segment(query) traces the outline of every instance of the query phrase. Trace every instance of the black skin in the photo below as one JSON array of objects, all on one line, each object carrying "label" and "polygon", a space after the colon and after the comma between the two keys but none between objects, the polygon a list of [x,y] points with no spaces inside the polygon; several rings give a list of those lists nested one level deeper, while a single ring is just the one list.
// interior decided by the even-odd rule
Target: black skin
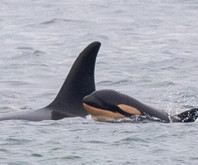
[{"label": "black skin", "polygon": [[69,73],[66,78],[66,79],[54,101],[50,104],[44,108],[33,111],[18,112],[4,115],[0,116],[0,120],[28,120],[32,121],[51,120],[56,120],[61,119],[67,117],[73,117],[77,116],[84,117],[89,114],[87,112],[82,105],[82,99],[87,95],[95,91],[95,83],[94,74],[96,57],[100,47],[102,43],[98,42],[93,42],[87,46],[80,54],[74,63]]},{"label": "black skin", "polygon": [[89,44],[80,54],[74,63],[63,85],[60,90],[60,91],[55,99],[47,108],[56,109],[56,112],[60,112],[62,115],[62,113],[67,116],[79,116],[84,117],[88,115],[86,111],[84,109],[81,103],[82,103],[82,99],[87,95],[95,91],[95,79],[94,75],[95,69],[95,65],[97,54],[102,43],[98,42],[94,42],[90,44]]},{"label": "black skin", "polygon": [[100,109],[109,110],[107,111],[117,112],[127,117],[131,117],[132,115],[124,111],[117,106],[117,105],[122,104],[128,105],[137,109],[141,112],[141,116],[143,116],[150,120],[152,120],[152,118],[159,119],[158,121],[165,122],[194,122],[198,116],[198,108],[196,108],[189,110],[177,115],[170,115],[166,112],[162,110],[156,109],[145,104],[144,104],[137,100],[127,95],[123,94],[120,93],[114,90],[100,90],[94,92],[83,99],[83,103],[94,107]]}]

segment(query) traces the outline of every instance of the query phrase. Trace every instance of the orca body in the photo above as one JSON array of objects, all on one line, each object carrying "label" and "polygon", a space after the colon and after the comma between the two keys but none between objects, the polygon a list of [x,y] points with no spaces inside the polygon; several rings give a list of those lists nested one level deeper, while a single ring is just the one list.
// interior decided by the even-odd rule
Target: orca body
[{"label": "orca body", "polygon": [[137,100],[127,95],[123,94],[120,93],[113,90],[99,90],[101,91],[96,91],[91,94],[87,96],[83,99],[83,106],[94,119],[100,121],[117,121],[118,119],[131,118],[136,119],[136,121],[141,121],[145,119],[164,122],[193,122],[197,119],[198,115],[198,108],[196,108],[189,110],[177,115],[171,115],[166,112],[162,110],[156,109],[145,104],[144,104]]},{"label": "orca body", "polygon": [[101,43],[99,42],[93,42],[86,47],[80,54],[74,63],[66,79],[54,101],[50,104],[44,108],[33,111],[25,111],[7,114],[0,116],[0,120],[28,120],[32,121],[51,120],[56,120],[61,119],[67,117],[73,117],[77,116],[84,117],[89,114],[84,109],[82,105],[82,99],[87,95],[95,91],[95,81],[94,74],[96,57],[100,47]]}]

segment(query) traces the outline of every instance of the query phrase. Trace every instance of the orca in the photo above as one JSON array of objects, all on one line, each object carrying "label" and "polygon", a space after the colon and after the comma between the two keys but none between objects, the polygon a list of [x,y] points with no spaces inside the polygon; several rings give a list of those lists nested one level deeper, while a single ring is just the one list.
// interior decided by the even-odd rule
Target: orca
[{"label": "orca", "polygon": [[58,120],[67,117],[74,117],[78,116],[80,117],[84,117],[88,115],[87,111],[83,109],[82,103],[82,99],[87,95],[95,91],[95,81],[94,74],[96,57],[100,47],[102,43],[95,41],[87,46],[80,54],[74,63],[67,77],[54,101],[47,106],[43,108],[37,110],[29,111],[25,111],[7,114],[0,116],[0,120],[26,120],[31,121],[54,120]]},{"label": "orca", "polygon": [[89,95],[84,98],[82,103],[84,107],[93,118],[94,119],[98,121],[102,121],[113,122],[117,121],[120,119],[128,118],[135,119],[134,121],[142,121],[146,119],[149,120],[164,122],[193,122],[197,119],[198,115],[198,108],[194,108],[190,110],[180,113],[181,114],[171,115],[169,114],[165,111],[158,109],[152,107],[142,103],[139,101],[127,95],[121,93],[114,90],[104,90],[106,89],[102,90],[96,91]]}]

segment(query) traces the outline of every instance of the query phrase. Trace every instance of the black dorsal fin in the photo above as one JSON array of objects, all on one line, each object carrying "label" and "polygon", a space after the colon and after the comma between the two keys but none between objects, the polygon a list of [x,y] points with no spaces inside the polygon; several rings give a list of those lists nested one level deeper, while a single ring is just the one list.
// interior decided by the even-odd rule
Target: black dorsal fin
[{"label": "black dorsal fin", "polygon": [[87,113],[84,109],[82,105],[82,99],[87,95],[95,91],[95,81],[94,74],[96,57],[100,47],[101,43],[99,42],[94,42],[90,44],[89,44],[80,54],[74,63],[67,77],[58,94],[53,102],[48,106],[45,108],[49,108],[57,110],[57,112],[59,112],[69,116],[81,116],[83,117],[87,115]]}]

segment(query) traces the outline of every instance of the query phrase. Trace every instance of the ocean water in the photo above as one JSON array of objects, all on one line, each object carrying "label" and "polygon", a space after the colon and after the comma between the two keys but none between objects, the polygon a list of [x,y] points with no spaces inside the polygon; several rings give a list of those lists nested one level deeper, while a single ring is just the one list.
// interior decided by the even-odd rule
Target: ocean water
[{"label": "ocean water", "polygon": [[[66,0],[53,1],[49,0],[17,0],[13,1],[1,0],[0,5],[0,102],[0,108],[1,114],[25,110],[29,111],[46,106],[55,98],[73,62],[84,47],[93,41],[100,41],[102,45],[97,58],[95,76],[97,89],[116,89],[154,107],[160,108],[170,113],[175,114],[194,107],[198,107],[198,68],[198,31],[198,2],[194,0],[141,0],[119,0],[115,1],[95,0],[78,1]],[[198,134],[198,122],[190,123],[105,123],[93,121],[90,116],[85,119],[77,117],[75,118],[67,118],[57,121],[43,121],[39,122],[23,121],[0,121],[0,164],[17,165],[48,164],[52,165],[73,164],[102,164],[123,165],[136,164],[140,165],[151,164],[175,165],[198,164],[198,144],[197,140]]]}]

